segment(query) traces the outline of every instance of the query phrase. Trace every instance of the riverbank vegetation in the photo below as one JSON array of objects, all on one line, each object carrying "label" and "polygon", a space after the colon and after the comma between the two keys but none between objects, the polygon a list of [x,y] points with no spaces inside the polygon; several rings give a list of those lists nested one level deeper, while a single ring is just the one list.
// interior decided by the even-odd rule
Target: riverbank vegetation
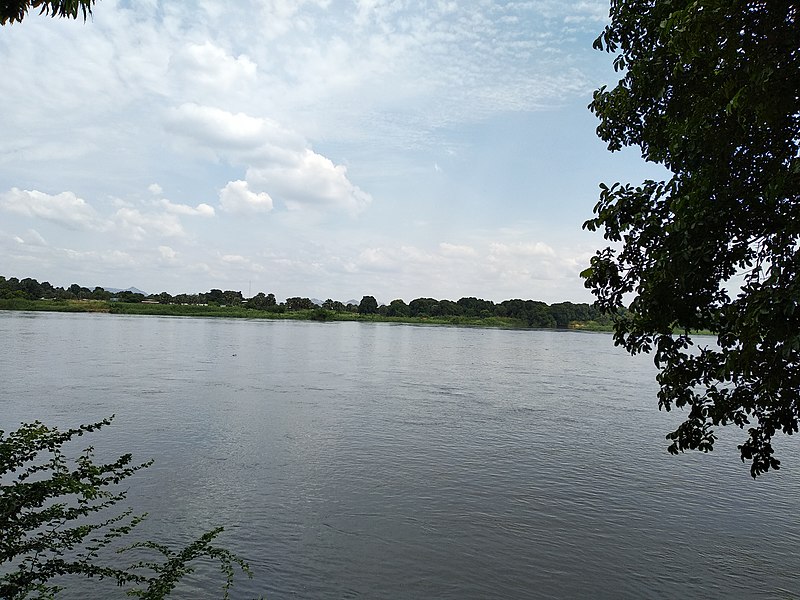
[{"label": "riverbank vegetation", "polygon": [[[4,565],[0,578],[0,598],[19,600],[26,598],[52,598],[62,590],[71,577],[88,578],[98,581],[107,580],[112,587],[124,587],[127,595],[156,600],[169,596],[182,577],[193,572],[193,564],[199,560],[217,562],[225,578],[221,596],[227,599],[237,570],[252,578],[250,568],[242,558],[215,544],[215,539],[224,529],[213,528],[178,551],[151,541],[130,541],[129,534],[147,515],[135,515],[130,508],[113,516],[107,512],[127,497],[127,490],[119,484],[154,462],[134,464],[131,454],[124,454],[111,463],[95,462],[93,447],[88,447],[70,459],[71,445],[79,438],[111,424],[112,418],[62,431],[35,421],[7,434],[0,429],[0,532],[0,564]],[[128,565],[120,566],[122,555],[132,558]]]},{"label": "riverbank vegetation", "polygon": [[549,305],[540,301],[513,299],[498,303],[473,297],[465,297],[455,301],[445,299],[417,298],[407,303],[401,299],[396,299],[381,306],[373,296],[364,296],[360,302],[344,303],[330,299],[320,302],[301,297],[291,297],[279,303],[273,294],[259,293],[247,299],[240,291],[213,289],[204,293],[171,295],[166,292],[148,295],[131,291],[108,291],[100,287],[91,289],[74,284],[66,288],[52,286],[49,282],[40,282],[30,278],[19,279],[0,276],[0,309],[70,312],[103,312],[115,314],[164,315],[179,316],[283,319],[329,321],[365,321],[517,328],[566,328],[590,330],[610,330],[610,318],[601,314],[594,306],[583,303],[562,302]]}]

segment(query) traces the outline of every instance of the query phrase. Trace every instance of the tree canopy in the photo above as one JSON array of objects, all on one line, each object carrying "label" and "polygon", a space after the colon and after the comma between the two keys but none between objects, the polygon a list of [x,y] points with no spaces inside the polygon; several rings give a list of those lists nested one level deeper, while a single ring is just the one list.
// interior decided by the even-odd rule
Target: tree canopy
[{"label": "tree canopy", "polygon": [[31,9],[38,10],[40,14],[49,15],[53,17],[64,17],[76,19],[80,16],[85,20],[92,14],[92,8],[96,0],[0,0],[0,26],[8,23],[21,22]]},{"label": "tree canopy", "polygon": [[[674,406],[688,409],[687,419],[668,436],[671,452],[714,449],[714,426],[733,424],[749,431],[740,448],[742,461],[749,460],[753,477],[780,466],[771,441],[777,433],[796,434],[800,415],[800,66],[800,3],[795,0],[612,0],[609,23],[594,46],[615,55],[614,66],[622,77],[614,88],[596,90],[590,108],[599,119],[598,134],[612,152],[628,146],[639,147],[645,160],[663,165],[672,173],[666,181],[603,185],[594,218],[583,224],[589,231],[601,230],[611,245],[597,253],[583,274],[601,309],[614,317],[615,342],[633,353],[652,351],[659,370],[659,406],[668,410]],[[717,344],[697,345],[690,332],[705,329],[716,332]]]},{"label": "tree canopy", "polygon": [[358,308],[358,312],[361,314],[374,314],[378,312],[378,304],[376,300],[373,296],[363,296]]}]

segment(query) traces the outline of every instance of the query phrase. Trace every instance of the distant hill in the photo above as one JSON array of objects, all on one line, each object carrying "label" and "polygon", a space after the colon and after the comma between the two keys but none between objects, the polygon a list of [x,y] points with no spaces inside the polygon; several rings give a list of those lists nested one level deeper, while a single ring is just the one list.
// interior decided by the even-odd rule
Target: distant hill
[{"label": "distant hill", "polygon": [[117,288],[110,287],[100,286],[101,287],[108,292],[113,293],[117,293],[127,291],[137,294],[141,294],[146,296],[149,295],[148,293],[138,289],[139,288],[131,287],[125,289]]}]

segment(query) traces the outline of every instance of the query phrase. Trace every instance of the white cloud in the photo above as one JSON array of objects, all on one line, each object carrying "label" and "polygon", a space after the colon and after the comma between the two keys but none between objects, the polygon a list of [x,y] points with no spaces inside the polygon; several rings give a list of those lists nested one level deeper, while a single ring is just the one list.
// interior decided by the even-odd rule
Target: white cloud
[{"label": "white cloud", "polygon": [[233,268],[259,273],[265,271],[263,266],[245,257],[240,255],[227,254],[220,257],[221,262],[229,268]]},{"label": "white cloud", "polygon": [[389,272],[400,271],[402,266],[397,257],[391,255],[379,247],[377,248],[365,248],[359,254],[355,262],[357,268],[372,271],[380,271]]},{"label": "white cloud", "polygon": [[168,213],[179,215],[192,216],[214,217],[215,211],[213,207],[205,203],[201,203],[194,207],[189,206],[189,205],[173,203],[166,199],[161,199],[159,203]]},{"label": "white cloud", "polygon": [[159,184],[155,183],[148,185],[148,191],[154,195],[159,195],[163,193],[163,190]]},{"label": "white cloud", "polygon": [[29,217],[44,219],[61,225],[70,229],[100,231],[106,229],[107,225],[87,202],[68,191],[53,195],[35,190],[20,190],[14,186],[10,191],[0,194],[0,207],[8,211]]},{"label": "white cloud", "polygon": [[87,263],[95,265],[101,265],[114,268],[131,267],[136,265],[134,258],[128,253],[120,250],[100,251],[88,251],[69,249],[63,249],[62,252],[71,262],[78,264]]},{"label": "white cloud", "polygon": [[147,237],[184,237],[185,232],[178,218],[171,214],[145,214],[134,208],[119,208],[114,216],[114,221],[117,228],[125,235],[135,240],[141,240]]},{"label": "white cloud", "polygon": [[271,197],[266,192],[256,193],[249,190],[247,181],[238,180],[229,182],[226,185],[219,193],[220,203],[223,210],[233,213],[247,213],[268,212],[273,209],[273,202]]},{"label": "white cloud", "polygon": [[275,198],[280,199],[291,209],[310,208],[337,208],[344,209],[351,213],[358,213],[367,207],[372,201],[372,197],[350,181],[347,175],[347,168],[343,165],[336,165],[331,160],[308,149],[294,155],[291,164],[281,164],[275,163],[261,167],[251,167],[247,174],[248,180],[269,191]]},{"label": "white cloud", "polygon": [[269,119],[250,116],[242,112],[232,113],[222,109],[209,106],[202,106],[192,103],[187,103],[168,111],[166,125],[168,130],[190,139],[216,152],[218,156],[237,161],[255,157],[279,160],[285,149],[296,152],[306,144],[302,137],[283,128],[274,121]]},{"label": "white cloud", "polygon": [[466,245],[457,245],[443,242],[439,244],[440,251],[443,255],[458,258],[469,258],[477,256],[477,252],[473,247]]},{"label": "white cloud", "polygon": [[45,247],[49,245],[39,232],[33,229],[28,229],[23,236],[14,236],[15,241],[21,244],[29,246],[36,246]]},{"label": "white cloud", "polygon": [[500,243],[494,243],[490,244],[490,254],[496,257],[554,257],[556,254],[553,248],[542,242],[523,242],[514,244]]},{"label": "white cloud", "polygon": [[257,65],[247,55],[241,55],[234,57],[223,49],[207,40],[202,44],[188,44],[178,51],[170,60],[170,70],[172,74],[187,83],[211,88],[216,91],[223,90],[229,90],[235,87],[251,83],[256,79]]},{"label": "white cloud", "polygon": [[289,209],[341,209],[353,214],[361,211],[371,203],[372,197],[349,180],[346,166],[336,164],[328,158],[313,151],[300,136],[281,127],[273,121],[240,113],[234,114],[217,108],[186,104],[171,112],[168,126],[175,132],[190,138],[212,150],[219,156],[247,165],[246,181],[248,186],[263,191],[256,197],[247,195],[248,190],[239,182],[229,190],[230,182],[222,192],[223,207],[232,211],[244,208],[272,209],[272,199],[281,200]]},{"label": "white cloud", "polygon": [[158,251],[161,258],[167,261],[172,261],[177,257],[177,253],[172,247],[162,245],[158,247]]},{"label": "white cloud", "polygon": [[571,6],[572,11],[564,16],[564,22],[573,24],[577,23],[581,24],[585,23],[600,24],[608,21],[609,15],[609,6],[607,0],[596,0],[594,1],[579,1]]}]

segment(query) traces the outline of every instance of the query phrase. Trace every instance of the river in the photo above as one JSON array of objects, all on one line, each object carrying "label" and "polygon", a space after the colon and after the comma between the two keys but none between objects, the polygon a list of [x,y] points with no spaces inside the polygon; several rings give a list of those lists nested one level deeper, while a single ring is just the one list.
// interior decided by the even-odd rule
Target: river
[{"label": "river", "polygon": [[[232,597],[410,599],[597,598],[800,598],[800,450],[796,438],[779,438],[776,447],[785,468],[753,481],[734,447],[746,437],[741,430],[722,431],[715,453],[668,456],[664,435],[679,422],[680,414],[657,411],[655,369],[649,356],[630,357],[613,345],[611,335],[564,331],[529,331],[359,323],[332,323],[12,312],[1,311],[0,428],[8,431],[31,419],[66,427],[116,414],[113,425],[84,439],[104,458],[124,452],[157,462],[131,480],[127,505],[151,514],[135,535],[179,545],[219,524],[226,527],[218,542],[245,557],[256,574],[252,580],[238,577]],[[203,564],[176,592],[175,597],[218,598],[221,575]],[[80,598],[123,596],[117,590],[90,585]]]}]

